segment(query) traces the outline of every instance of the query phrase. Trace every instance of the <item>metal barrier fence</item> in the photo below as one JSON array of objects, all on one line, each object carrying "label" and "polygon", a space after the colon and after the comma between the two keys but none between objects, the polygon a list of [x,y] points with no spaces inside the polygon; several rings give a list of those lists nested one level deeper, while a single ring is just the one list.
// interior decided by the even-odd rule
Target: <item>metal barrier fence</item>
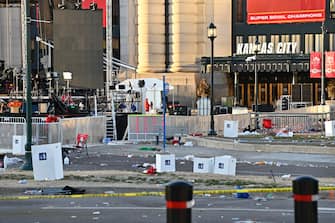
[{"label": "metal barrier fence", "polygon": [[[7,152],[11,153],[12,151],[13,136],[21,136],[26,135],[26,122],[25,118],[21,117],[0,117],[0,151]],[[46,123],[45,118],[41,117],[32,117],[32,144],[36,145],[52,143],[61,142],[62,138],[61,124],[57,122],[58,123]]]},{"label": "metal barrier fence", "polygon": [[[157,136],[159,136],[161,140],[163,136],[163,117],[160,115],[128,115],[128,140],[133,141],[155,141]],[[195,133],[205,135],[209,132],[210,116],[166,116],[166,136],[169,137]],[[215,121],[215,128],[218,134],[221,135],[223,134],[224,120],[235,120],[239,121],[239,128],[241,132],[249,123],[249,114],[239,114],[237,115],[227,114],[224,115],[217,115],[214,117]]]},{"label": "metal barrier fence", "polygon": [[295,133],[315,133],[324,134],[324,122],[331,119],[332,115],[330,111],[325,113],[257,113],[259,114],[254,113],[250,113],[250,126],[255,127],[256,119],[258,116],[258,126],[263,129],[264,120],[271,120],[271,124],[272,124],[271,128],[279,130],[285,128]]},{"label": "metal barrier fence", "polygon": [[[74,118],[62,119],[58,122],[48,123],[45,122],[46,117],[32,117],[32,144],[36,145],[60,142],[64,145],[65,144],[76,145],[76,138],[79,133],[84,133],[89,135],[88,139],[88,143],[93,144],[101,143],[106,134],[106,118],[103,116],[99,116],[95,117],[90,117]],[[13,136],[22,136],[26,135],[26,120],[22,117],[0,117],[0,152],[7,153],[12,153]]]},{"label": "metal barrier fence", "polygon": [[73,145],[75,144],[76,136],[81,133],[81,134],[86,133],[84,134],[88,134],[88,144],[94,144],[101,143],[106,135],[106,117],[104,116],[87,116],[89,117],[68,118],[62,119],[60,120],[62,131],[62,139],[61,141],[63,145],[67,144],[69,145]]}]

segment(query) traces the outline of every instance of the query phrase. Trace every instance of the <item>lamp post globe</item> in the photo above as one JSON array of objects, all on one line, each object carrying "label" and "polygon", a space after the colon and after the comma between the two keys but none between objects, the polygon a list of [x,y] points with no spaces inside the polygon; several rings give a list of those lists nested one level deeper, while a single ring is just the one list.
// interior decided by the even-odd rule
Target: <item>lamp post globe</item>
[{"label": "lamp post globe", "polygon": [[208,38],[210,39],[211,43],[211,90],[210,109],[210,118],[211,116],[210,124],[210,128],[208,134],[209,136],[213,136],[217,135],[214,125],[214,113],[213,109],[214,105],[214,40],[216,37],[217,36],[216,31],[216,27],[213,23],[209,23],[211,24],[208,27]]}]

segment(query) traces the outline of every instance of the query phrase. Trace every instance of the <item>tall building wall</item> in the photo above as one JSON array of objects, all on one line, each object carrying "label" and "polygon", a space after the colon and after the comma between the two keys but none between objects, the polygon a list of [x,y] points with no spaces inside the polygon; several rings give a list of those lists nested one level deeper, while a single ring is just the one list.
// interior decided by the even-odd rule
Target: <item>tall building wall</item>
[{"label": "tall building wall", "polygon": [[198,43],[198,36],[201,35],[198,31],[199,23],[199,18],[202,18],[199,15],[198,3],[204,1],[194,0],[185,0],[181,1],[171,0],[169,2],[169,32],[170,58],[170,62],[169,71],[174,72],[195,72],[198,70],[196,64],[197,53]]},{"label": "tall building wall", "polygon": [[138,19],[138,72],[165,72],[165,21],[164,0],[140,0],[137,5]]},{"label": "tall building wall", "polygon": [[[210,56],[211,48],[210,42],[207,36],[207,28],[210,22],[214,22],[217,27],[217,37],[214,43],[215,51],[215,56],[227,56],[231,55],[231,38],[232,34],[231,27],[232,16],[231,15],[232,9],[231,0],[169,0],[169,59],[168,71],[164,71],[165,61],[165,26],[164,22],[165,16],[164,11],[165,9],[164,0],[140,0],[137,6],[138,18],[138,72],[137,77],[155,77],[160,78],[164,73],[169,83],[175,86],[174,94],[177,99],[183,103],[191,105],[196,99],[196,89],[199,78],[206,78],[210,83],[210,77],[206,74],[201,74],[199,61],[202,56]],[[215,92],[217,102],[223,96],[227,96],[228,92],[228,83],[226,75],[222,73],[215,73]]]}]

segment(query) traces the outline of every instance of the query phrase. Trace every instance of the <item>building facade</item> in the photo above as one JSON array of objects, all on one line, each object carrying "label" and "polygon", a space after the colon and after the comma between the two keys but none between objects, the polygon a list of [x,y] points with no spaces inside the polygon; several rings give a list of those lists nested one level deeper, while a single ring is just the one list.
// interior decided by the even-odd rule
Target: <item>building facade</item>
[{"label": "building facade", "polygon": [[[202,73],[200,63],[201,57],[205,55],[210,55],[210,42],[207,36],[207,28],[211,21],[216,24],[218,36],[215,40],[215,56],[229,56],[231,53],[231,26],[232,0],[226,0],[129,0],[127,1],[120,1],[120,58],[130,64],[137,66],[136,78],[141,78],[152,77],[161,78],[164,74],[168,82],[175,87],[172,93],[175,99],[186,105],[193,106],[197,100],[196,93],[196,88],[200,79],[205,78],[210,83],[210,77],[207,73]],[[228,89],[226,76],[219,73],[215,75],[215,91],[217,95],[221,95],[228,94]]]},{"label": "building facade", "polygon": [[[229,79],[229,95],[236,97],[235,104],[250,107],[255,103],[255,95],[257,91],[259,105],[278,105],[278,101],[285,97],[289,99],[293,106],[302,106],[321,103],[322,78],[310,78],[310,53],[315,52],[335,51],[335,13],[334,0],[306,1],[302,5],[307,9],[301,8],[297,11],[289,9],[296,3],[301,3],[302,1],[289,2],[283,1],[274,8],[270,7],[278,1],[233,0],[232,5],[232,47],[231,55],[227,57],[221,55],[214,59],[216,72],[221,72]],[[335,80],[331,78],[324,78],[324,96],[326,100],[335,98]],[[209,57],[202,57],[203,70],[209,70]],[[278,10],[277,15],[262,13],[268,9],[272,12]],[[291,15],[282,13],[291,11],[295,13]],[[255,82],[255,66],[258,79]],[[257,82],[258,92],[254,86]],[[253,16],[252,12],[256,12]]]}]

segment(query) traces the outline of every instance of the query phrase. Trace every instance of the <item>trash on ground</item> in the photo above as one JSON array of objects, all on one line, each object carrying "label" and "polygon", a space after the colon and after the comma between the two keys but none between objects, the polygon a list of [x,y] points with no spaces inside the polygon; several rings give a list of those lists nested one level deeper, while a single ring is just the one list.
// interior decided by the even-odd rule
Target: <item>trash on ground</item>
[{"label": "trash on ground", "polygon": [[65,195],[80,194],[84,194],[86,190],[85,189],[75,188],[70,186],[66,186],[62,188],[50,188],[42,189],[42,195]]},{"label": "trash on ground", "polygon": [[64,165],[70,165],[70,160],[68,156],[66,156],[63,161]]},{"label": "trash on ground", "polygon": [[191,147],[193,146],[193,143],[190,141],[186,141],[184,144],[184,146]]},{"label": "trash on ground", "polygon": [[259,161],[254,163],[256,165],[265,165],[267,163],[264,161]]},{"label": "trash on ground", "polygon": [[255,135],[259,135],[261,134],[256,131],[251,131],[253,132],[247,131],[243,132],[238,133],[238,135],[243,136],[250,136]]},{"label": "trash on ground", "polygon": [[143,173],[151,175],[156,174],[156,168],[154,166],[150,166],[148,169],[143,171]]},{"label": "trash on ground", "polygon": [[13,165],[23,162],[23,160],[19,158],[15,157],[7,157],[7,162],[6,160],[8,166],[9,165]]},{"label": "trash on ground", "polygon": [[23,193],[25,194],[28,195],[41,195],[42,194],[42,190],[38,189],[40,190],[27,190]]},{"label": "trash on ground", "polygon": [[293,137],[293,132],[289,131],[287,128],[283,128],[281,129],[276,133],[276,137]]},{"label": "trash on ground", "polygon": [[233,197],[243,199],[248,199],[250,197],[249,193],[245,192],[236,192],[238,193],[233,193]]},{"label": "trash on ground", "polygon": [[183,158],[188,161],[193,161],[194,159],[194,155],[187,155]]},{"label": "trash on ground", "polygon": [[201,133],[192,133],[189,135],[194,136],[203,136],[203,134]]},{"label": "trash on ground", "polygon": [[146,151],[160,151],[161,149],[153,147],[142,147],[140,148],[139,149],[139,150]]},{"label": "trash on ground", "polygon": [[263,197],[255,197],[252,199],[256,201],[260,201],[264,202],[268,201],[267,198]]},{"label": "trash on ground", "polygon": [[17,182],[20,184],[27,184],[27,180],[26,179],[22,179]]},{"label": "trash on ground", "polygon": [[283,179],[287,179],[291,177],[291,174],[284,174],[286,175],[282,175],[281,178]]}]

